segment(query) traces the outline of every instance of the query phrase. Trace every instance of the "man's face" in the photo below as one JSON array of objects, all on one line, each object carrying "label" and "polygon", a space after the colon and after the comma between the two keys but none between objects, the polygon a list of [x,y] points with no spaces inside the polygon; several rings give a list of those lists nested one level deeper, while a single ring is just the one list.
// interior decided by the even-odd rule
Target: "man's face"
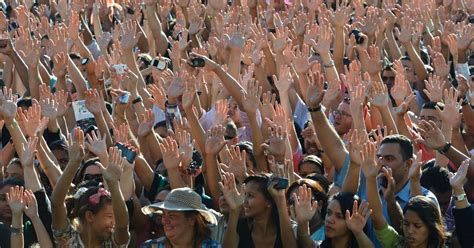
[{"label": "man's face", "polygon": [[67,151],[60,149],[55,149],[51,151],[57,160],[59,164],[61,169],[64,170],[66,167],[69,160],[69,159]]},{"label": "man's face", "polygon": [[418,79],[416,75],[415,74],[413,65],[411,61],[407,60],[403,60],[401,61],[405,69],[406,73],[406,79],[412,84],[418,81]]},{"label": "man's face", "polygon": [[440,128],[441,128],[441,121],[440,117],[438,113],[435,109],[423,109],[420,111],[420,115],[419,120],[432,121]]},{"label": "man's face", "polygon": [[339,105],[337,110],[333,112],[334,118],[334,125],[336,132],[340,135],[342,135],[346,133],[351,129],[352,123],[352,117],[350,113],[350,109],[349,104],[343,101]]},{"label": "man's face", "polygon": [[408,175],[408,164],[410,160],[404,160],[401,151],[400,145],[397,143],[386,143],[381,145],[378,151],[377,156],[377,162],[379,166],[391,168],[395,182],[396,184],[403,183],[406,179]]}]

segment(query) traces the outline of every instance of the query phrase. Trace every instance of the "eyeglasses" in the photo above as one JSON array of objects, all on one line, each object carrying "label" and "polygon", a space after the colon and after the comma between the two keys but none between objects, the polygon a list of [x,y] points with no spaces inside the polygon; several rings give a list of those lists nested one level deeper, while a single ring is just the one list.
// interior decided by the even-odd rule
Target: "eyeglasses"
[{"label": "eyeglasses", "polygon": [[334,116],[339,115],[346,117],[352,117],[351,115],[344,111],[336,110],[334,110],[333,113]]}]

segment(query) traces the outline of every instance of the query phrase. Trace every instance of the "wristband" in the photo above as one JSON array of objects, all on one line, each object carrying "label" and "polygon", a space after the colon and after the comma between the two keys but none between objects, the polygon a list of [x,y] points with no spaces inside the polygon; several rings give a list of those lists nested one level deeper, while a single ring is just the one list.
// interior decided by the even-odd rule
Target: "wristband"
[{"label": "wristband", "polygon": [[132,104],[136,104],[137,103],[142,102],[142,98],[143,97],[139,96],[134,100],[133,99]]},{"label": "wristband", "polygon": [[445,155],[451,147],[453,145],[449,142],[445,144],[442,148],[437,150],[437,151],[443,155]]},{"label": "wristband", "polygon": [[16,228],[12,226],[10,226],[10,233],[13,235],[19,235],[23,234],[23,224],[21,227],[17,228]]},{"label": "wristband", "polygon": [[320,105],[314,108],[308,107],[308,111],[311,112],[311,113],[320,111],[322,107],[322,105]]},{"label": "wristband", "polygon": [[328,65],[324,64],[324,66],[323,64],[324,68],[330,68],[334,66],[334,61],[333,63],[332,59]]}]

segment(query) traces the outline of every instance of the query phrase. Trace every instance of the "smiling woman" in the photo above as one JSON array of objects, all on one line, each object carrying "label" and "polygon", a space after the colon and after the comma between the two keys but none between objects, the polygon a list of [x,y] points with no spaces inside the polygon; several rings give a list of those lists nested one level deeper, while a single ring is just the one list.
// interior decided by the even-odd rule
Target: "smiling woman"
[{"label": "smiling woman", "polygon": [[213,213],[203,207],[201,197],[190,188],[178,188],[171,191],[167,196],[163,202],[156,203],[142,208],[142,212],[147,215],[150,214],[160,214],[164,230],[165,236],[158,239],[145,241],[140,247],[157,247],[161,248],[168,247],[204,247],[209,248],[220,247],[220,244],[210,239],[211,231],[208,224],[217,225],[217,220]]}]

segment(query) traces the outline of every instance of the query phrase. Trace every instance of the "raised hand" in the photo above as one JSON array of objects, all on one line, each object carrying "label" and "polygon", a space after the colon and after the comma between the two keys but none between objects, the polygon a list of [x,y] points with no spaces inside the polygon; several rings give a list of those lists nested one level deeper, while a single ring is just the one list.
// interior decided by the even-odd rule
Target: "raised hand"
[{"label": "raised hand", "polygon": [[320,54],[326,54],[330,52],[331,43],[333,38],[333,34],[331,30],[330,25],[327,23],[322,23],[319,29],[319,38],[317,44],[315,40],[311,40],[314,49]]},{"label": "raised hand", "polygon": [[269,128],[269,132],[271,133],[268,143],[269,144],[265,143],[261,145],[265,150],[274,156],[279,160],[283,160],[285,156],[286,152],[286,146],[287,132],[283,130],[284,129],[280,126],[275,127],[277,128]]},{"label": "raised hand", "polygon": [[27,167],[33,167],[33,164],[36,152],[37,145],[38,141],[38,137],[34,136],[33,136],[28,139],[26,146],[23,142],[22,146],[22,150],[20,156],[19,156],[22,166]]},{"label": "raised hand", "polygon": [[426,90],[425,88],[423,91],[432,102],[441,102],[442,100],[442,94],[444,86],[447,82],[439,76],[437,75],[430,75],[427,82],[425,79]]},{"label": "raised hand", "polygon": [[442,78],[444,78],[448,76],[450,70],[450,66],[451,62],[447,63],[444,58],[444,56],[440,53],[436,53],[433,59],[433,63],[435,70],[435,74]]},{"label": "raised hand", "polygon": [[[409,95],[410,90],[408,81],[406,79],[406,75],[404,71],[404,70],[403,66],[402,69],[403,71],[394,70],[395,74],[395,77],[394,84],[390,91],[391,96],[394,98],[397,103],[398,103],[402,102],[405,98],[405,97]],[[395,63],[400,63],[400,61],[396,61]]]},{"label": "raised hand", "polygon": [[12,89],[7,89],[6,87],[2,87],[4,88],[0,91],[0,118],[4,118],[3,119],[7,125],[12,124],[17,112],[16,98],[17,97],[12,94]]},{"label": "raised hand", "polygon": [[100,131],[92,131],[91,133],[86,135],[87,142],[85,143],[87,150],[88,150],[97,156],[103,155],[107,155],[107,147],[105,139],[106,139],[106,136],[102,137]]},{"label": "raised hand", "polygon": [[151,109],[147,109],[144,114],[142,114],[140,122],[137,133],[138,137],[143,138],[147,136],[152,133],[152,131],[154,123],[155,120],[153,111]]},{"label": "raised hand", "polygon": [[364,231],[363,230],[366,224],[368,219],[373,211],[369,208],[369,203],[363,200],[359,207],[358,205],[358,201],[356,199],[353,204],[352,215],[351,214],[349,210],[346,210],[345,217],[346,224],[348,228],[349,229],[355,234],[359,234]]},{"label": "raised hand", "polygon": [[191,138],[191,134],[185,130],[183,130],[176,133],[175,137],[179,146],[178,153],[183,154],[182,156],[182,160],[183,164],[188,165],[192,160],[193,152],[193,148],[195,145],[195,141]]},{"label": "raised hand", "polygon": [[163,110],[165,110],[165,104],[167,99],[166,96],[166,92],[163,86],[164,84],[164,79],[160,79],[161,83],[153,84],[149,85],[148,89],[151,94],[153,97],[148,99],[151,102],[159,108]]},{"label": "raised hand", "polygon": [[213,123],[213,126],[219,125],[223,125],[228,116],[229,105],[227,99],[224,99],[217,102],[216,101],[215,112],[216,112],[215,115]]},{"label": "raised hand", "polygon": [[417,138],[416,141],[421,143],[428,147],[426,148],[438,150],[442,148],[446,143],[446,140],[442,132],[438,126],[432,121],[426,122],[428,121],[423,120],[419,123],[418,128],[418,130],[421,136],[421,137]]},{"label": "raised hand", "polygon": [[45,117],[41,118],[41,111],[42,113],[41,107],[38,103],[34,101],[33,105],[26,112],[26,116],[23,112],[19,116],[21,120],[21,123],[24,128],[25,134],[30,137],[31,137],[35,136],[38,132],[42,133],[45,129],[49,120],[47,117]]},{"label": "raised hand", "polygon": [[137,43],[141,35],[141,31],[137,32],[137,25],[135,21],[131,20],[127,21],[121,25],[121,31],[122,37],[120,42],[124,50],[131,50]]},{"label": "raised hand", "polygon": [[33,219],[39,217],[38,210],[38,206],[36,198],[33,192],[29,189],[27,190],[25,190],[23,194],[23,203],[25,204],[24,209],[24,213],[31,219]]},{"label": "raised hand", "polygon": [[184,70],[182,70],[174,77],[169,87],[168,88],[167,93],[169,97],[177,97],[181,96],[184,92],[185,88],[185,82],[187,82],[190,78],[189,74]]},{"label": "raised hand", "polygon": [[362,162],[362,170],[365,176],[368,177],[375,177],[379,174],[380,168],[376,161],[376,148],[374,143],[372,142],[369,142],[365,143],[364,148],[360,151],[360,155]]},{"label": "raised hand", "polygon": [[84,157],[85,152],[84,151],[84,133],[79,127],[75,127],[68,140],[68,150],[69,160],[72,161],[77,162],[77,166],[79,166],[80,162]]},{"label": "raised hand", "polygon": [[299,224],[308,223],[312,219],[318,208],[318,201],[312,201],[312,196],[311,189],[304,184],[303,186],[299,186],[298,191],[298,196],[295,192],[292,196],[294,200],[294,211],[296,216],[296,220]]},{"label": "raised hand", "polygon": [[274,74],[273,78],[275,85],[280,93],[280,94],[284,94],[290,89],[292,82],[292,78],[290,72],[290,67],[286,65],[283,65],[280,67],[278,79]]},{"label": "raised hand", "polygon": [[182,98],[182,103],[183,109],[188,109],[192,107],[196,99],[197,94],[195,93],[197,92],[196,85],[196,78],[193,76],[190,81],[185,82],[184,93],[183,91]]},{"label": "raised hand", "polygon": [[360,50],[360,59],[362,66],[363,70],[371,75],[379,75],[382,69],[382,62],[380,54],[380,50],[377,46],[373,45],[370,45],[367,50],[362,48],[358,50]]},{"label": "raised hand", "polygon": [[462,163],[455,174],[453,174],[451,173],[449,181],[450,184],[453,189],[453,190],[457,190],[459,191],[463,190],[464,185],[466,181],[466,176],[469,169],[470,159],[467,159],[462,162]]},{"label": "raised hand", "polygon": [[370,96],[370,102],[375,106],[380,108],[381,107],[387,107],[389,98],[388,95],[387,85],[380,82],[376,81],[372,83],[372,90]]},{"label": "raised hand", "polygon": [[64,77],[66,74],[67,70],[67,59],[68,59],[65,53],[59,53],[54,55],[53,60],[54,63],[53,74],[57,76],[58,77]]},{"label": "raised hand", "polygon": [[324,97],[326,90],[324,90],[324,76],[318,71],[311,73],[310,76],[310,81],[308,85],[307,92],[306,103],[309,107],[314,108],[319,107]]},{"label": "raised hand", "polygon": [[184,154],[180,153],[179,153],[177,141],[171,137],[166,137],[168,138],[163,139],[159,146],[163,156],[163,161],[165,166],[167,170],[178,169],[182,166],[181,162],[183,159]]},{"label": "raised hand", "polygon": [[236,147],[232,147],[227,150],[227,155],[229,159],[228,165],[224,164],[220,164],[220,166],[223,170],[224,171],[228,173],[233,173],[237,179],[241,182],[247,177],[246,156],[246,151],[244,150],[241,151],[239,147],[235,146]]},{"label": "raised hand", "polygon": [[91,113],[96,114],[100,114],[102,110],[103,107],[101,106],[105,104],[103,100],[101,98],[98,91],[95,89],[88,89],[90,90],[86,91],[84,96],[85,100],[85,105],[86,107]]},{"label": "raised hand", "polygon": [[273,94],[269,91],[262,94],[262,102],[260,111],[261,111],[262,118],[271,118],[274,116],[275,110],[274,106],[276,99],[276,94],[273,93]]},{"label": "raised hand", "polygon": [[109,182],[111,182],[118,183],[123,172],[125,158],[123,157],[122,156],[122,152],[116,147],[111,147],[109,148],[108,157],[108,164],[104,171],[102,173],[103,178]]},{"label": "raised hand", "polygon": [[414,160],[409,169],[409,171],[408,175],[411,181],[416,181],[420,180],[422,172],[422,171],[421,167],[423,162],[422,159],[422,150],[419,150],[416,155]]},{"label": "raised hand", "polygon": [[56,100],[49,98],[45,98],[40,101],[41,111],[43,116],[46,117],[51,120],[55,120],[57,118],[58,114],[59,102],[56,101]]},{"label": "raised hand", "polygon": [[349,141],[348,149],[350,153],[350,158],[352,162],[357,164],[362,166],[363,160],[360,153],[364,148],[365,144],[369,141],[368,136],[366,130],[360,130],[356,129],[354,130],[350,130],[348,134],[347,134]]},{"label": "raised hand", "polygon": [[216,155],[221,151],[225,144],[224,133],[225,129],[222,125],[219,125],[212,127],[209,133],[208,134],[207,139],[205,143],[205,152],[211,155]]},{"label": "raised hand", "polygon": [[455,89],[451,87],[449,90],[447,89],[444,90],[444,105],[445,103],[443,110],[442,110],[437,106],[435,106],[436,110],[441,118],[443,126],[444,125],[448,125],[452,128],[456,126],[460,121],[460,115],[459,111],[461,107],[461,105],[462,99],[458,100],[458,91]]},{"label": "raised hand", "polygon": [[309,46],[305,44],[304,43],[302,51],[297,51],[295,59],[292,62],[296,72],[300,74],[304,74],[308,72],[311,68],[313,65],[317,63],[317,61],[309,62],[309,56],[308,58],[309,50]]},{"label": "raised hand", "polygon": [[222,176],[222,180],[223,181],[219,182],[219,186],[224,195],[224,197],[232,210],[236,210],[240,209],[244,202],[245,196],[245,184],[242,184],[239,192],[236,185],[234,174],[224,172]]},{"label": "raised hand", "polygon": [[23,212],[25,207],[25,203],[23,198],[24,190],[23,186],[13,186],[15,187],[10,187],[9,193],[6,194],[6,198],[11,210],[11,212],[15,215],[22,215]]},{"label": "raised hand", "polygon": [[272,48],[275,53],[282,53],[288,43],[289,31],[290,30],[286,27],[281,27],[276,29],[276,36],[271,33],[270,35],[272,42]]}]

